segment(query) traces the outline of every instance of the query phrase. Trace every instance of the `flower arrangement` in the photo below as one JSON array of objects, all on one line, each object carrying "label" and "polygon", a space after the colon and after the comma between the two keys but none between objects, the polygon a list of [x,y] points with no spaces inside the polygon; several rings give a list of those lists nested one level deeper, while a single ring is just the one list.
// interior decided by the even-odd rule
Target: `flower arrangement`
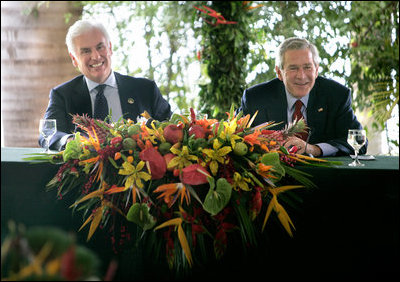
[{"label": "flower arrangement", "polygon": [[74,237],[62,230],[54,227],[42,226],[32,226],[28,228],[21,224],[10,221],[8,224],[9,229],[6,236],[2,239],[1,278],[2,281],[82,281],[86,280],[95,281],[99,280],[100,268],[100,260],[97,255],[91,250],[83,246],[76,243]]},{"label": "flower arrangement", "polygon": [[[85,209],[85,220],[80,230],[89,225],[87,240],[91,238],[100,225],[105,226],[111,216],[119,216],[138,225],[143,231],[142,237],[149,235],[160,244],[171,268],[181,265],[190,267],[196,263],[195,251],[207,240],[211,240],[216,259],[221,258],[227,248],[229,233],[239,233],[245,245],[256,244],[256,234],[264,231],[273,211],[286,232],[291,236],[294,226],[278,195],[295,189],[313,186],[307,175],[294,168],[297,163],[309,165],[331,165],[328,161],[296,154],[296,148],[287,151],[282,145],[288,137],[305,129],[304,120],[296,121],[281,130],[270,130],[276,123],[270,122],[251,128],[254,117],[235,114],[232,107],[225,120],[197,118],[194,110],[190,108],[190,116],[174,114],[169,121],[160,122],[151,119],[146,112],[142,114],[143,119],[137,122],[122,118],[116,123],[109,123],[84,116],[73,115],[73,121],[82,132],[77,132],[73,141],[68,143],[64,151],[42,158],[61,165],[56,175],[48,184],[48,188],[56,188],[59,198],[73,190],[78,191],[78,198],[71,207]],[[279,186],[288,179],[295,184]]]}]

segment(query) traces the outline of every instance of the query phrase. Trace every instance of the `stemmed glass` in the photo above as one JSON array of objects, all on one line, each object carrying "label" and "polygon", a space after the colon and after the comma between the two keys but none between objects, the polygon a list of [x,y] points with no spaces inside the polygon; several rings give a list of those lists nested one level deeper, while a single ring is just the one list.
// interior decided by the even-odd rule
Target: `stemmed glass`
[{"label": "stemmed glass", "polygon": [[350,162],[349,166],[355,166],[353,167],[360,166],[364,166],[358,159],[359,150],[366,142],[366,131],[361,129],[349,129],[348,132],[347,142],[352,146],[355,152],[355,159],[351,164]]},{"label": "stemmed glass", "polygon": [[40,134],[44,137],[45,141],[45,149],[44,153],[50,153],[49,147],[49,143],[51,138],[56,132],[57,129],[56,124],[56,120],[54,119],[41,119],[39,123],[39,130]]}]

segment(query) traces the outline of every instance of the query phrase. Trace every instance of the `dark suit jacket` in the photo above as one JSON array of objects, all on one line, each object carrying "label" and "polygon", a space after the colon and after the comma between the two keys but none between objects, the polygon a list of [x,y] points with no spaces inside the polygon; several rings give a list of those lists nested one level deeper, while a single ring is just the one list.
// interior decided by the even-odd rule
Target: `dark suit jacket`
[{"label": "dark suit jacket", "polygon": [[[54,150],[60,150],[64,144],[61,144],[60,139],[67,134],[72,134],[75,130],[75,126],[72,122],[72,118],[71,114],[87,114],[92,118],[92,109],[90,96],[86,82],[83,75],[80,75],[71,80],[56,87],[50,91],[49,102],[44,118],[53,119],[57,119],[57,132],[50,141],[50,148]],[[161,121],[168,119],[171,115],[170,105],[162,96],[155,82],[144,78],[136,78],[124,75],[114,72],[120,97],[122,111],[125,119],[129,118],[135,121],[137,117],[145,111],[147,111],[153,119]],[[45,141],[41,136],[38,142],[42,147]],[[133,98],[134,102],[133,104],[128,103],[128,98]]]},{"label": "dark suit jacket", "polygon": [[[338,155],[345,155],[354,154],[354,150],[347,142],[347,137],[348,129],[361,129],[362,127],[353,112],[351,105],[351,94],[350,89],[332,80],[318,76],[316,80],[315,84],[309,95],[307,110],[307,124],[311,131],[309,142],[310,144],[327,143],[339,149]],[[249,114],[252,116],[258,109],[258,114],[252,125],[255,126],[268,121],[284,122],[271,129],[280,130],[288,123],[287,116],[287,103],[285,87],[282,81],[276,78],[268,82],[259,84],[245,90],[242,98],[241,105],[239,109],[243,111],[244,115]],[[360,151],[361,154],[365,154],[367,149],[367,144]]]}]

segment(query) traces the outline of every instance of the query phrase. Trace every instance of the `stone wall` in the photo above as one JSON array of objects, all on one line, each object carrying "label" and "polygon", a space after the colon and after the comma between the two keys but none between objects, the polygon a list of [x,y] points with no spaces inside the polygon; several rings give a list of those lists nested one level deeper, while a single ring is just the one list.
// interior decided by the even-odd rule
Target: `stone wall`
[{"label": "stone wall", "polygon": [[[69,25],[75,22],[82,15],[82,8],[76,6],[73,1],[1,1],[1,108],[2,146],[11,147],[38,147],[38,127],[39,119],[43,116],[48,103],[50,89],[55,86],[76,76],[79,72],[74,68],[68,55],[65,38]],[[66,23],[65,16],[69,12],[71,16],[70,22]]]}]

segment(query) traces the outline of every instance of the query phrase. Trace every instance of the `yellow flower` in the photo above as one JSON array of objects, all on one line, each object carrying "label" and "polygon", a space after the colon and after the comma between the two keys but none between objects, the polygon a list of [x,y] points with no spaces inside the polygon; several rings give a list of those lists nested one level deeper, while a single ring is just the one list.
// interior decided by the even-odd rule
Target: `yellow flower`
[{"label": "yellow flower", "polygon": [[162,127],[156,128],[153,120],[151,123],[152,130],[146,126],[144,127],[148,134],[148,139],[154,144],[158,143],[157,142],[156,139],[160,140],[162,142],[166,142],[165,138],[163,134],[163,129]]},{"label": "yellow flower", "polygon": [[225,134],[229,136],[230,135],[234,134],[236,132],[237,124],[236,117],[230,121],[226,122],[223,122],[224,126],[224,130]]},{"label": "yellow flower", "polygon": [[202,152],[207,155],[206,156],[206,161],[211,163],[210,164],[210,169],[213,175],[216,175],[218,170],[218,162],[224,164],[225,162],[225,156],[231,152],[232,148],[228,146],[223,146],[225,147],[219,148],[223,145],[217,140],[219,139],[215,139],[213,143],[213,150],[211,149],[203,149]]},{"label": "yellow flower", "polygon": [[140,161],[136,167],[130,163],[125,161],[122,165],[123,168],[119,170],[118,174],[127,176],[125,184],[125,188],[128,189],[134,186],[134,185],[138,187],[139,188],[143,188],[144,185],[142,181],[143,180],[147,181],[151,179],[151,175],[150,174],[143,171],[142,170],[146,162]]},{"label": "yellow flower", "polygon": [[239,188],[245,191],[250,191],[250,189],[248,185],[248,183],[252,183],[251,182],[250,178],[242,177],[238,172],[234,172],[233,178],[233,182],[232,186],[237,192],[239,189]]},{"label": "yellow flower", "polygon": [[170,151],[177,156],[171,159],[171,160],[168,164],[168,168],[176,168],[181,169],[188,166],[192,164],[191,160],[192,161],[197,161],[198,157],[194,155],[189,155],[189,150],[187,146],[183,146],[181,150],[177,149],[178,145],[179,146],[179,142],[177,146],[176,144],[170,148]]},{"label": "yellow flower", "polygon": [[231,120],[226,122],[223,122],[224,128],[224,130],[220,133],[219,138],[221,138],[223,140],[229,141],[231,144],[232,148],[234,148],[236,143],[236,140],[240,140],[243,139],[243,138],[234,133],[236,132],[237,128],[237,119],[236,117]]}]

